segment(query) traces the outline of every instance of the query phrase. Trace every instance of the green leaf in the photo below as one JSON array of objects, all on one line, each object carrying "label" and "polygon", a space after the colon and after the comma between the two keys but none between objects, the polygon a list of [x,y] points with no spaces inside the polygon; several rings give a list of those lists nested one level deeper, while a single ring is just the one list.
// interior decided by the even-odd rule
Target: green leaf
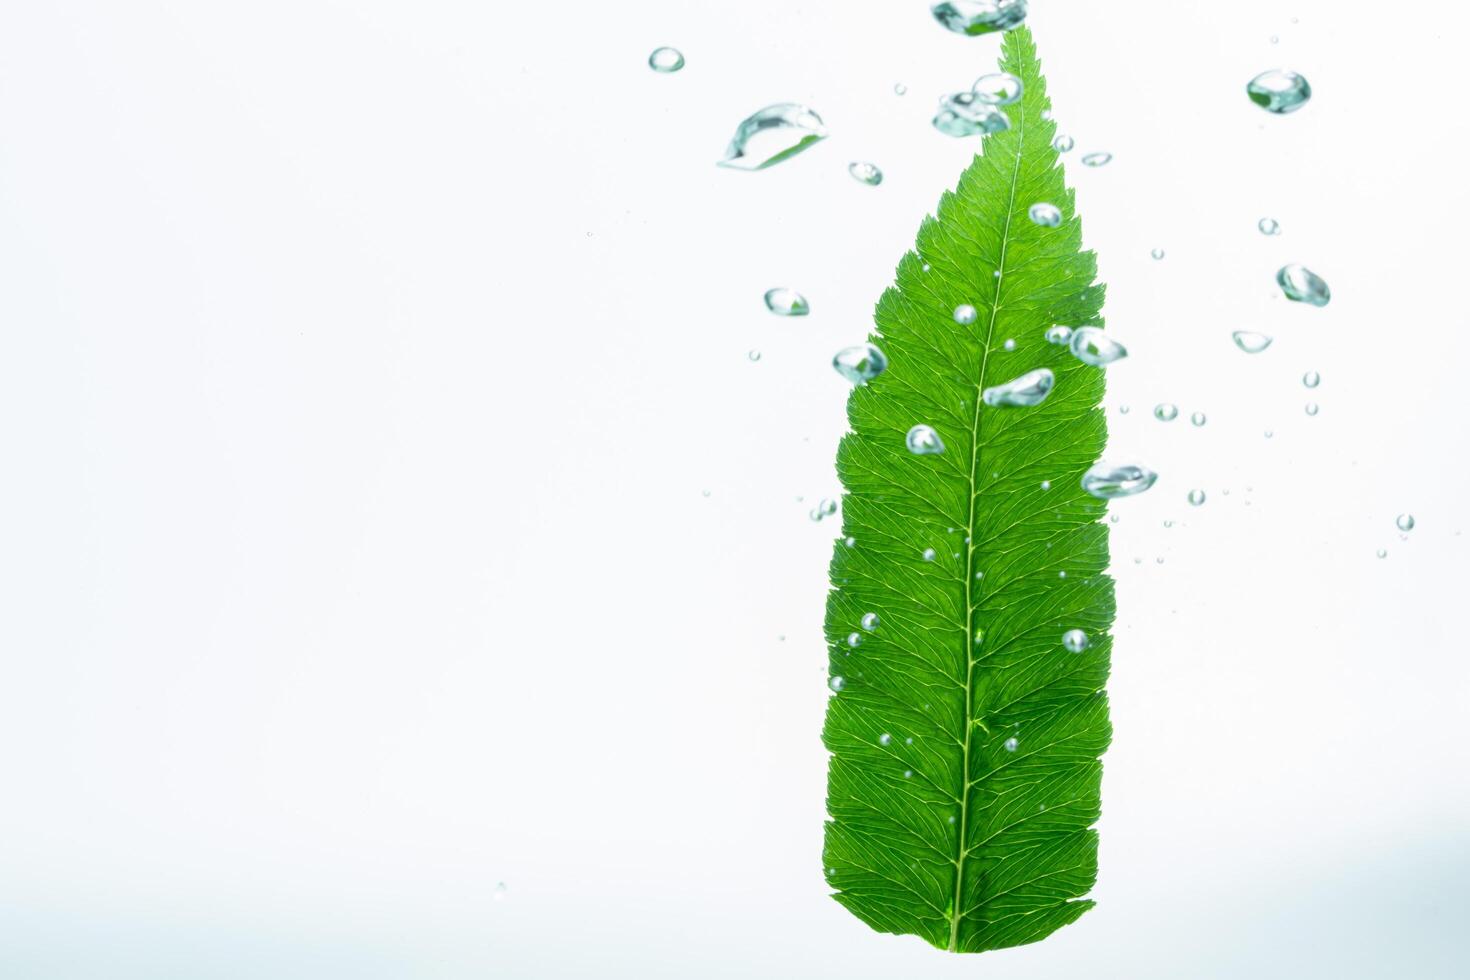
[{"label": "green leaf", "polygon": [[[1114,605],[1103,502],[1082,491],[1079,481],[1104,448],[1103,373],[1043,338],[1052,324],[1100,326],[1103,295],[1055,152],[1043,77],[1028,29],[1006,34],[1002,67],[1024,80],[1023,99],[1007,108],[1011,129],[985,138],[979,155],[922,228],[876,309],[876,343],[891,359],[887,373],[851,392],[837,469],[844,485],[844,538],[835,545],[826,621],[833,686],[823,737],[830,756],[824,862],[835,899],[879,931],[917,935],[943,950],[975,952],[1034,942],[1076,919],[1094,904],[1081,898],[1095,884],[1101,762],[1110,734],[1105,693]],[[981,392],[1041,366],[1056,373],[1049,398],[1035,407],[989,407]],[[918,422],[934,427],[947,449],[940,455],[914,455],[905,450],[905,433]],[[1060,227],[1043,227],[1029,220],[1028,208],[1049,201],[1064,214]],[[1091,646],[1069,653],[1061,638],[1070,629],[1085,630]],[[977,308],[974,323],[959,325],[952,312],[963,303]],[[872,631],[860,625],[869,611],[880,617]]]}]

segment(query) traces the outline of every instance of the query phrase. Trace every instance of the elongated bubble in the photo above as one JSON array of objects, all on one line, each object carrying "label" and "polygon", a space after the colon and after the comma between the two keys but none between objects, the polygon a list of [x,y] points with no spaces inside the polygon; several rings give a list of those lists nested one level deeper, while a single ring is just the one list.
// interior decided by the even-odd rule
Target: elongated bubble
[{"label": "elongated bubble", "polygon": [[938,433],[928,425],[922,424],[915,424],[906,435],[906,446],[909,452],[918,455],[936,455],[944,452],[945,447]]},{"label": "elongated bubble", "polygon": [[1008,72],[999,72],[982,75],[972,86],[972,90],[982,102],[1002,106],[1011,104],[1019,100],[1023,92],[1023,84],[1020,78]]},{"label": "elongated bubble", "polygon": [[1073,332],[1071,326],[1059,325],[1055,325],[1047,329],[1045,335],[1045,339],[1050,343],[1056,345],[1064,345],[1068,344]]},{"label": "elongated bubble", "polygon": [[882,183],[883,177],[882,171],[874,164],[866,162],[851,162],[848,168],[848,172],[855,180],[870,186],[876,186]]},{"label": "elongated bubble", "polygon": [[785,287],[778,287],[768,290],[764,295],[764,303],[769,311],[780,316],[806,316],[810,311],[809,304],[805,297],[795,290]]},{"label": "elongated bubble", "polygon": [[947,135],[959,138],[1004,131],[1010,128],[1010,118],[997,106],[983,101],[972,91],[956,92],[941,98],[937,112],[932,121],[934,128]]},{"label": "elongated bubble", "polygon": [[1074,328],[1069,344],[1073,356],[1085,363],[1094,366],[1103,367],[1127,356],[1127,351],[1124,346],[1111,338],[1100,328],[1088,326]]},{"label": "elongated bubble", "polygon": [[952,32],[972,36],[1008,30],[1021,24],[1025,19],[1027,12],[1027,0],[948,0],[931,5],[931,13],[938,22]]},{"label": "elongated bubble", "polygon": [[1086,166],[1095,168],[1104,166],[1112,160],[1112,153],[1104,151],[1099,151],[1095,152],[1091,152],[1082,156],[1081,161]]},{"label": "elongated bubble", "polygon": [[1158,420],[1167,422],[1172,421],[1177,418],[1179,411],[1177,405],[1170,403],[1159,403],[1154,410],[1154,415]]},{"label": "elongated bubble", "polygon": [[1157,481],[1157,473],[1139,464],[1113,464],[1100,461],[1085,473],[1081,481],[1081,488],[1094,497],[1106,500],[1135,495],[1147,490]]},{"label": "elongated bubble", "polygon": [[876,345],[865,343],[841,349],[833,358],[833,366],[836,371],[853,384],[864,384],[881,375],[888,365],[887,357]]},{"label": "elongated bubble", "polygon": [[808,107],[794,103],[779,103],[765,107],[743,120],[738,126],[720,166],[743,170],[760,170],[784,161],[826,138],[828,134],[819,115]]},{"label": "elongated bubble", "polygon": [[1057,227],[1062,221],[1063,217],[1061,211],[1054,205],[1048,202],[1038,202],[1031,205],[1027,212],[1032,222],[1045,227]]},{"label": "elongated bubble", "polygon": [[1006,383],[984,389],[982,397],[985,404],[997,407],[1028,407],[1040,404],[1048,397],[1053,388],[1055,380],[1053,372],[1046,368],[1039,368],[1026,373]]},{"label": "elongated bubble", "polygon": [[672,47],[658,47],[651,53],[648,59],[648,63],[651,69],[659,73],[673,73],[683,69],[686,60],[680,51]]},{"label": "elongated bubble", "polygon": [[1306,79],[1296,72],[1278,69],[1261,72],[1247,83],[1247,93],[1252,102],[1274,114],[1287,114],[1298,110],[1307,104],[1313,92]]},{"label": "elongated bubble", "polygon": [[1331,294],[1327,283],[1321,278],[1303,265],[1294,263],[1282,267],[1277,274],[1277,280],[1284,294],[1289,300],[1306,303],[1318,307],[1324,307],[1330,302]]},{"label": "elongated bubble", "polygon": [[1259,332],[1238,330],[1232,333],[1232,337],[1235,344],[1240,350],[1250,354],[1256,354],[1265,350],[1274,342],[1272,337]]}]

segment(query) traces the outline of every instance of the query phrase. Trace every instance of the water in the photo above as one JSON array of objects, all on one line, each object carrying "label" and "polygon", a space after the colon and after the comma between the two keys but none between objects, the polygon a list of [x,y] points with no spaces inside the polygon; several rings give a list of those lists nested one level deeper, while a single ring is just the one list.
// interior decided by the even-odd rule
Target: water
[{"label": "water", "polygon": [[1053,139],[1052,144],[1053,149],[1060,153],[1066,153],[1071,151],[1075,146],[1075,140],[1070,135],[1060,134]]},{"label": "water", "polygon": [[759,110],[740,122],[720,165],[728,168],[751,171],[764,169],[786,160],[808,149],[828,136],[822,120],[816,112],[805,106],[795,103],[777,103]]},{"label": "water", "polygon": [[852,384],[864,384],[881,375],[888,365],[886,355],[877,347],[869,342],[841,349],[835,354],[832,361],[834,369]]},{"label": "water", "polygon": [[1052,227],[1059,226],[1063,218],[1061,211],[1054,205],[1048,202],[1038,202],[1031,205],[1027,212],[1031,221],[1039,226]]},{"label": "water", "polygon": [[1011,122],[1005,112],[997,106],[983,101],[972,91],[962,91],[943,97],[932,121],[933,127],[948,136],[961,138],[1008,130]]},{"label": "water", "polygon": [[880,746],[887,746],[891,744],[892,738],[891,733],[884,733],[880,734],[877,741]]},{"label": "water", "polygon": [[764,295],[764,303],[769,311],[779,316],[805,316],[809,314],[810,308],[808,301],[803,295],[795,290],[785,287],[778,287],[767,290]]},{"label": "water", "polygon": [[1158,476],[1156,472],[1139,464],[1114,464],[1099,462],[1090,468],[1081,479],[1081,488],[1089,494],[1099,499],[1110,500],[1140,494],[1152,487]]},{"label": "water", "polygon": [[1018,739],[1014,737],[1011,737],[1004,740],[1003,747],[1006,752],[1012,753],[1016,751],[1019,744]]},{"label": "water", "polygon": [[1310,401],[1305,404],[1304,409],[1306,415],[1314,417],[1318,414],[1320,409],[1318,403]]},{"label": "water", "polygon": [[1190,415],[1191,424],[1196,427],[1201,427],[1205,425],[1207,421],[1207,415],[1199,410]]},{"label": "water", "polygon": [[863,629],[870,632],[874,631],[880,623],[880,619],[877,613],[873,612],[868,612],[861,617],[860,624]]},{"label": "water", "polygon": [[892,87],[895,94],[899,96],[905,96],[908,90],[906,85],[902,83],[897,83]]},{"label": "water", "polygon": [[1280,269],[1277,274],[1277,281],[1285,296],[1292,301],[1301,302],[1320,307],[1328,305],[1331,297],[1330,290],[1326,282],[1305,266],[1298,264],[1288,264]]},{"label": "water", "polygon": [[1090,640],[1086,632],[1080,629],[1072,629],[1065,632],[1062,637],[1062,643],[1066,650],[1073,653],[1079,653],[1090,647]]},{"label": "water", "polygon": [[1312,389],[1318,387],[1321,381],[1321,376],[1316,370],[1309,370],[1302,375],[1302,382],[1305,387]]},{"label": "water", "polygon": [[860,633],[855,631],[848,634],[846,641],[847,646],[851,648],[855,648],[861,645],[863,638]]},{"label": "water", "polygon": [[1020,78],[1008,72],[998,72],[983,75],[974,82],[972,90],[980,101],[999,106],[1009,105],[1019,100],[1023,92],[1023,84]]},{"label": "water", "polygon": [[828,682],[828,687],[834,692],[840,692],[845,688],[846,684],[845,678],[840,675],[833,675]]},{"label": "water", "polygon": [[956,323],[964,325],[970,324],[974,322],[977,316],[976,308],[972,305],[968,304],[963,304],[956,307],[953,312],[953,318]]},{"label": "water", "polygon": [[1403,532],[1408,532],[1413,530],[1416,525],[1415,519],[1411,514],[1403,513],[1396,518],[1395,524],[1398,529]]},{"label": "water", "polygon": [[1021,24],[1027,16],[1027,0],[947,0],[931,6],[931,13],[938,22],[952,32],[972,36],[1008,30]]},{"label": "water", "polygon": [[1200,489],[1193,489],[1188,492],[1187,499],[1192,506],[1200,506],[1206,501],[1206,495],[1204,491]]},{"label": "water", "polygon": [[869,186],[877,186],[883,182],[883,172],[875,165],[868,162],[851,162],[848,167],[848,171],[854,180]]},{"label": "water", "polygon": [[924,549],[921,556],[924,561],[929,562],[935,561],[936,557],[936,551],[932,547]]},{"label": "water", "polygon": [[1015,349],[1016,345],[1014,338],[1007,338],[1002,345],[1003,350],[1008,351],[1012,351]]},{"label": "water", "polygon": [[1250,100],[1272,114],[1285,114],[1294,112],[1304,107],[1311,98],[1312,90],[1306,79],[1297,72],[1276,69],[1259,73],[1245,87]]},{"label": "water", "polygon": [[1262,235],[1275,236],[1280,234],[1281,228],[1279,224],[1274,218],[1268,217],[1262,217],[1257,224],[1258,229]]},{"label": "water", "polygon": [[748,360],[752,362],[757,362],[761,360],[762,355],[760,350],[756,349],[750,349],[747,353]]},{"label": "water", "polygon": [[1081,157],[1081,161],[1084,165],[1094,168],[1101,167],[1107,164],[1113,159],[1113,155],[1109,152],[1103,151],[1089,152]]},{"label": "water", "polygon": [[1073,332],[1071,326],[1059,325],[1054,325],[1047,330],[1044,336],[1047,342],[1056,345],[1064,345],[1068,344]]},{"label": "water", "polygon": [[1167,422],[1175,420],[1180,412],[1176,404],[1170,403],[1160,403],[1154,407],[1154,413],[1155,418],[1161,421]]},{"label": "water", "polygon": [[909,452],[916,455],[936,455],[944,452],[945,447],[938,433],[932,428],[925,424],[916,424],[909,429],[906,435],[905,443]]},{"label": "water", "polygon": [[1165,256],[1165,251],[1161,248],[1156,247],[1152,249],[1150,254],[1152,259],[1156,261],[1162,260]]},{"label": "water", "polygon": [[655,48],[648,58],[648,66],[656,72],[668,74],[680,71],[685,65],[685,59],[680,51],[672,47],[664,47]]},{"label": "water", "polygon": [[1054,373],[1049,369],[1040,367],[1003,384],[987,388],[982,393],[982,399],[986,405],[997,407],[1028,407],[1040,404],[1049,396],[1055,382]]},{"label": "water", "polygon": [[1249,354],[1259,353],[1267,349],[1273,342],[1273,338],[1265,334],[1253,331],[1237,330],[1232,333],[1232,338],[1237,348]]},{"label": "water", "polygon": [[1069,342],[1071,353],[1079,360],[1092,366],[1102,367],[1113,363],[1127,356],[1127,349],[1120,343],[1110,337],[1100,328],[1088,326],[1075,328]]}]

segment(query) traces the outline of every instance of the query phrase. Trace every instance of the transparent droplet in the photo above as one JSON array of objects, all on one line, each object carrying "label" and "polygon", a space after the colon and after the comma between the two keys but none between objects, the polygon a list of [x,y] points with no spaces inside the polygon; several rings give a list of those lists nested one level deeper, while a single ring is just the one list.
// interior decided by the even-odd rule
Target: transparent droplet
[{"label": "transparent droplet", "polygon": [[1303,107],[1311,97],[1311,87],[1305,78],[1296,72],[1278,69],[1263,72],[1251,79],[1247,86],[1248,97],[1255,103],[1270,112],[1277,114],[1291,113]]},{"label": "transparent droplet", "polygon": [[876,629],[880,622],[879,616],[874,612],[868,612],[861,617],[860,624],[863,629],[870,632]]},{"label": "transparent droplet", "polygon": [[1051,481],[1047,480],[1040,481],[1040,488],[1043,490],[1049,490],[1051,487]]},{"label": "transparent droplet", "polygon": [[1242,351],[1251,354],[1260,353],[1269,347],[1273,341],[1272,337],[1259,332],[1238,330],[1232,333],[1232,337],[1235,344]]},{"label": "transparent droplet", "polygon": [[954,322],[964,325],[970,324],[975,321],[977,314],[976,308],[972,305],[968,304],[961,304],[954,309],[953,314]]},{"label": "transparent droplet", "polygon": [[1167,529],[1172,528],[1174,522],[1171,520],[1165,520],[1162,525]]},{"label": "transparent droplet", "polygon": [[856,648],[862,643],[863,639],[861,635],[857,632],[852,632],[847,636],[846,641],[847,645],[851,648]]},{"label": "transparent droplet", "polygon": [[1178,407],[1172,403],[1161,403],[1155,406],[1154,415],[1158,420],[1167,422],[1176,419],[1178,415]]},{"label": "transparent droplet", "polygon": [[1085,631],[1078,629],[1072,629],[1065,632],[1062,637],[1062,643],[1069,652],[1078,653],[1090,647],[1090,640]]},{"label": "transparent droplet", "polygon": [[1205,425],[1207,421],[1205,413],[1197,411],[1191,414],[1190,421],[1196,427],[1201,427]]},{"label": "transparent droplet", "polygon": [[1329,304],[1331,296],[1330,289],[1325,281],[1301,264],[1289,264],[1281,268],[1277,274],[1277,280],[1284,294],[1289,300],[1307,303],[1320,308]]},{"label": "transparent droplet", "polygon": [[1320,374],[1315,369],[1304,373],[1302,380],[1304,386],[1310,389],[1318,387],[1321,380]]},{"label": "transparent droplet", "polygon": [[844,689],[846,683],[845,678],[839,675],[834,675],[829,679],[828,686],[834,692],[839,692]]},{"label": "transparent droplet", "polygon": [[1397,516],[1395,523],[1397,528],[1403,532],[1408,532],[1414,529],[1416,523],[1414,517],[1410,514],[1404,513]]},{"label": "transparent droplet", "polygon": [[492,894],[493,901],[504,901],[508,893],[508,888],[505,882],[502,881],[497,883]]},{"label": "transparent droplet", "polygon": [[1387,555],[1387,550],[1383,548],[1379,548],[1376,552],[1376,556],[1380,559],[1384,559]]},{"label": "transparent droplet", "polygon": [[1279,234],[1281,229],[1279,224],[1274,218],[1268,217],[1262,217],[1257,224],[1258,229],[1263,235],[1274,236]]},{"label": "transparent droplet", "polygon": [[952,32],[973,36],[1010,29],[1024,22],[1027,12],[1027,0],[947,0],[931,5],[931,13],[938,22]]},{"label": "transparent droplet", "polygon": [[762,356],[761,352],[757,349],[750,349],[747,354],[748,359],[752,362],[758,362]]},{"label": "transparent droplet", "polygon": [[933,127],[947,135],[959,138],[1005,131],[1010,128],[1010,120],[1004,111],[995,105],[982,101],[973,91],[963,91],[942,97],[932,123]]},{"label": "transparent droplet", "polygon": [[1013,338],[1007,338],[1002,345],[1003,349],[1007,351],[1013,351],[1017,345]]},{"label": "transparent droplet", "polygon": [[915,424],[908,432],[905,440],[906,446],[909,452],[916,455],[930,455],[943,453],[945,448],[942,440],[936,431],[926,424]]},{"label": "transparent droplet", "polygon": [[785,287],[778,287],[767,290],[764,295],[764,303],[769,311],[779,316],[804,316],[809,314],[810,310],[809,303],[803,295],[792,289]]},{"label": "transparent droplet", "polygon": [[1157,479],[1157,473],[1142,465],[1128,464],[1117,465],[1104,462],[1099,462],[1090,468],[1081,478],[1081,488],[1094,497],[1105,500],[1135,495],[1148,490]]},{"label": "transparent droplet", "polygon": [[1151,249],[1151,256],[1155,261],[1162,260],[1165,256],[1165,251],[1161,248],[1156,248]]},{"label": "transparent droplet", "polygon": [[1070,135],[1058,134],[1052,142],[1052,146],[1055,151],[1059,153],[1065,153],[1071,151],[1075,146],[1075,140]]},{"label": "transparent droplet", "polygon": [[932,547],[924,549],[922,556],[923,560],[927,562],[933,562],[936,558],[936,551]]},{"label": "transparent droplet", "polygon": [[1018,739],[1014,737],[1010,737],[1003,742],[1003,747],[1006,752],[1015,752],[1018,747]]},{"label": "transparent droplet", "polygon": [[1273,438],[1274,434],[1273,430],[1264,430],[1264,438],[1269,439]]},{"label": "transparent droplet", "polygon": [[1319,407],[1317,403],[1313,402],[1307,402],[1304,409],[1307,416],[1316,416],[1319,411]]},{"label": "transparent droplet", "polygon": [[1088,167],[1100,167],[1105,165],[1111,161],[1112,155],[1110,152],[1102,151],[1087,153],[1081,157],[1081,162]]},{"label": "transparent droplet", "polygon": [[1073,331],[1070,326],[1060,325],[1054,325],[1047,330],[1045,334],[1045,339],[1050,343],[1056,345],[1063,345],[1068,344],[1072,335]]},{"label": "transparent droplet", "polygon": [[685,65],[685,59],[680,51],[672,47],[665,46],[657,48],[649,55],[648,62],[651,69],[660,73],[672,73],[681,70]]},{"label": "transparent droplet", "polygon": [[891,743],[892,737],[890,733],[882,733],[878,739],[878,744],[881,746],[887,746]]},{"label": "transparent droplet", "polygon": [[893,87],[894,94],[901,96],[906,95],[908,89],[906,85],[902,83],[896,83]]},{"label": "transparent droplet", "polygon": [[1193,489],[1188,492],[1187,498],[1189,503],[1194,506],[1200,506],[1205,502],[1206,496],[1205,492],[1200,489]]},{"label": "transparent droplet", "polygon": [[1008,105],[1014,103],[1022,96],[1023,84],[1020,78],[1007,72],[999,72],[983,75],[972,85],[972,90],[981,101],[995,105]]},{"label": "transparent droplet", "polygon": [[1048,202],[1038,202],[1031,205],[1028,210],[1028,214],[1032,222],[1038,225],[1046,227],[1057,227],[1062,221],[1062,213],[1056,206]]},{"label": "transparent droplet", "polygon": [[866,162],[851,162],[848,167],[849,174],[859,182],[871,186],[877,186],[882,183],[883,175],[881,171],[876,165]]},{"label": "transparent droplet", "polygon": [[1118,406],[1117,411],[1121,414],[1125,415],[1129,413],[1130,409],[1128,405],[1124,404]]},{"label": "transparent droplet", "polygon": [[1069,344],[1072,354],[1079,360],[1093,366],[1103,367],[1127,356],[1127,351],[1124,346],[1111,338],[1100,328],[1088,326],[1074,328]]},{"label": "transparent droplet", "polygon": [[823,517],[834,515],[837,511],[838,505],[834,499],[824,497],[819,500],[816,509]]},{"label": "transparent droplet", "polygon": [[851,548],[855,547],[856,543],[856,538],[849,535],[844,541],[844,543],[847,548]]},{"label": "transparent droplet", "polygon": [[835,354],[832,361],[834,369],[852,384],[864,384],[881,375],[888,365],[887,358],[880,349],[869,343],[865,343],[842,349]]},{"label": "transparent droplet", "polygon": [[740,122],[720,166],[744,170],[760,170],[788,159],[826,138],[828,134],[819,115],[803,105],[792,103],[779,103],[765,107]]},{"label": "transparent droplet", "polygon": [[1047,398],[1053,388],[1055,379],[1052,370],[1040,367],[1003,384],[984,389],[982,399],[986,405],[995,406],[1027,407],[1040,404]]},{"label": "transparent droplet", "polygon": [[912,778],[914,772],[910,769],[906,769],[903,773],[904,778]]}]

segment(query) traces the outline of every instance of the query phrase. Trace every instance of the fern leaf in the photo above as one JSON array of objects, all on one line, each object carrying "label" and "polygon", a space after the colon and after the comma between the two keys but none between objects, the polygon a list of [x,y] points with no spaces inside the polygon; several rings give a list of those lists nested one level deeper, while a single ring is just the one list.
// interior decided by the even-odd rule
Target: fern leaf
[{"label": "fern leaf", "polygon": [[[890,358],[887,373],[853,390],[847,407],[851,429],[839,445],[838,471],[844,486],[844,538],[835,545],[826,621],[833,689],[823,732],[830,759],[824,865],[836,899],[877,931],[918,935],[942,950],[975,952],[1035,942],[1084,914],[1095,878],[1101,762],[1110,734],[1105,694],[1114,604],[1103,502],[1082,491],[1079,481],[1104,448],[1103,373],[1044,338],[1052,324],[1102,326],[1094,255],[1081,249],[1081,229],[1052,142],[1055,130],[1031,34],[1023,27],[1006,34],[1002,66],[1025,83],[1022,99],[1006,108],[1012,128],[984,138],[982,150],[918,233],[917,251],[906,254],[877,306],[875,342]],[[1054,389],[1031,407],[986,404],[981,392],[1043,367],[1054,373]],[[932,425],[946,449],[938,454],[909,453],[904,436],[914,424]],[[1063,220],[1054,228],[1032,222],[1028,208],[1042,201],[1059,207]],[[1085,632],[1089,645],[1074,653],[1062,640],[1071,629]],[[973,322],[958,323],[953,312],[964,303],[976,307]]]}]

